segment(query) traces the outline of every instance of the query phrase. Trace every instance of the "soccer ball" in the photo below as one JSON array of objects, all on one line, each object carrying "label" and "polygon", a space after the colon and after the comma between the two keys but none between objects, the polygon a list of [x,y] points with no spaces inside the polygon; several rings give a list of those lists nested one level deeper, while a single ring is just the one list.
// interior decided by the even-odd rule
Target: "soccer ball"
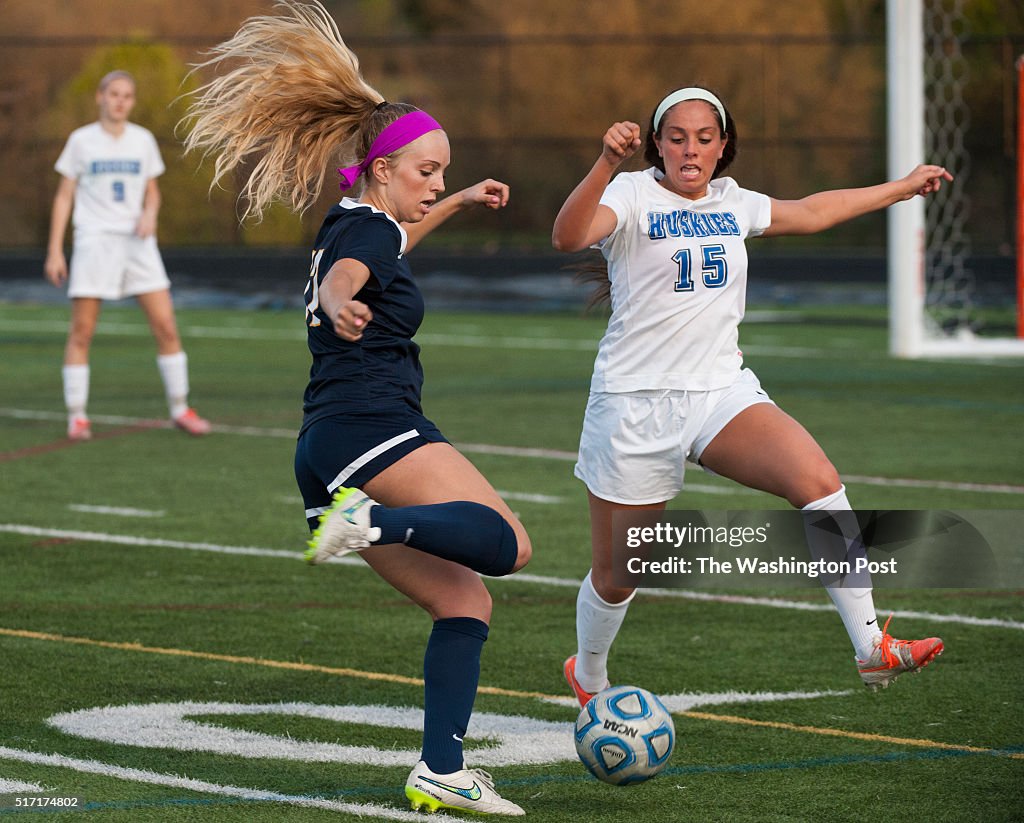
[{"label": "soccer ball", "polygon": [[575,724],[575,746],[580,760],[595,777],[607,783],[619,785],[643,782],[657,775],[667,764],[674,749],[675,731],[672,716],[657,697],[643,688],[623,685],[610,688],[598,693],[584,707]]}]

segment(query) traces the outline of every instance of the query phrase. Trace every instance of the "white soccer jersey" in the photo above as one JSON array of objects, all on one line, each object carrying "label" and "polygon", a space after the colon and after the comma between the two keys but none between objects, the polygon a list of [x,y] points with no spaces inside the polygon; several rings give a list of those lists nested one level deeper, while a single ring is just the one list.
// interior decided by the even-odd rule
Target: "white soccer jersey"
[{"label": "white soccer jersey", "polygon": [[738,326],[744,315],[748,259],[744,239],[761,234],[771,224],[771,202],[768,196],[740,188],[731,177],[712,180],[706,196],[694,202],[669,191],[657,183],[662,174],[652,167],[644,171],[619,174],[606,189],[600,201],[617,214],[617,228],[598,245],[607,260],[611,289],[612,314],[598,352],[590,390],[600,392],[626,392],[656,389],[683,390],[711,390],[731,385],[742,366],[742,356],[738,347]]},{"label": "white soccer jersey", "polygon": [[132,234],[142,213],[145,191],[149,180],[162,174],[165,169],[155,138],[150,131],[136,124],[126,122],[124,132],[119,136],[112,135],[96,122],[73,131],[55,165],[58,173],[77,182],[73,216],[73,223],[76,233],[93,233],[102,232]]}]

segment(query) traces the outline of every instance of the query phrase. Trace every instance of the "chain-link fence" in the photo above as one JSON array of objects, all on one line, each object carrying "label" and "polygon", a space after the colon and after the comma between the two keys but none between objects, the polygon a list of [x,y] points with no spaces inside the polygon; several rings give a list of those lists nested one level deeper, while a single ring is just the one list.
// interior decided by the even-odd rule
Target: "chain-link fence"
[{"label": "chain-link fence", "polygon": [[[739,158],[730,172],[745,186],[787,199],[817,190],[870,184],[885,179],[885,37],[880,33],[846,37],[779,35],[656,36],[568,35],[388,37],[348,38],[369,81],[390,99],[408,100],[429,109],[449,130],[453,151],[449,190],[487,176],[502,178],[512,186],[512,202],[500,218],[467,216],[445,233],[447,243],[513,249],[544,248],[559,204],[596,158],[604,130],[616,119],[646,122],[659,98],[672,88],[693,83],[709,84],[721,94],[739,126]],[[0,249],[44,246],[56,175],[52,167],[68,132],[69,91],[115,44],[96,37],[0,38]],[[163,78],[170,71],[179,84],[190,64],[225,32],[128,43],[139,51],[133,69],[140,80],[136,120],[156,131],[169,169],[162,181],[165,204],[160,222],[163,246],[303,245],[311,239],[326,205],[338,195],[332,180],[325,186],[324,200],[301,221],[281,211],[257,227],[238,227],[233,192],[206,193],[208,176],[183,156],[174,128],[173,92]],[[1007,257],[1013,255],[1014,59],[1024,48],[1023,36],[975,36],[960,44],[965,72],[954,106],[970,113],[969,123],[960,117],[961,164],[971,167],[959,196],[973,204],[958,226],[978,254]],[[785,250],[832,248],[877,255],[885,246],[884,216],[871,215],[815,237],[765,241]],[[933,124],[935,152],[942,153],[942,127]],[[156,48],[173,55],[157,65],[150,57]],[[90,117],[78,110],[79,124]]]}]

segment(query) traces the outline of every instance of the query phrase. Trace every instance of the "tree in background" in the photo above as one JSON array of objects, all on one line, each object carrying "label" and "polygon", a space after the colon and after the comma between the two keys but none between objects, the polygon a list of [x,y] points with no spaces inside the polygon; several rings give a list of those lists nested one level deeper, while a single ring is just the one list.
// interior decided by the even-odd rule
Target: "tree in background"
[{"label": "tree in background", "polygon": [[[66,138],[71,131],[96,119],[95,91],[101,78],[112,70],[126,70],[136,78],[137,100],[130,119],[151,130],[158,140],[167,170],[160,180],[162,200],[158,231],[161,242],[172,245],[215,243],[232,238],[230,206],[231,196],[219,194],[210,202],[207,194],[211,176],[206,169],[197,173],[194,164],[183,163],[179,141],[175,138],[175,127],[187,108],[186,94],[197,86],[187,67],[169,46],[148,40],[137,39],[95,49],[60,90],[45,117],[45,135],[59,142]],[[219,217],[226,210],[227,217]]]}]

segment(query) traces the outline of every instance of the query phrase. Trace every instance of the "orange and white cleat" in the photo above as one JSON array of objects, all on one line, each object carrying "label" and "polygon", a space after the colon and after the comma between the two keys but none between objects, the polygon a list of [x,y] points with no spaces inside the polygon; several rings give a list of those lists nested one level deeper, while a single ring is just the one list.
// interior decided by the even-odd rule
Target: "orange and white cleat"
[{"label": "orange and white cleat", "polygon": [[[575,675],[576,659],[576,655],[572,655],[564,661],[563,672],[566,680],[573,692],[581,707],[586,706],[595,693],[589,693],[578,682]],[[608,688],[608,684],[603,688]]]},{"label": "orange and white cleat", "polygon": [[211,430],[211,423],[207,420],[200,417],[194,409],[188,408],[185,412],[178,416],[173,418],[173,422],[176,427],[194,436],[200,436],[208,434]]},{"label": "orange and white cleat", "polygon": [[944,651],[942,638],[933,637],[914,641],[896,639],[890,636],[887,631],[892,616],[890,615],[883,628],[881,637],[876,642],[872,653],[867,660],[857,660],[858,671],[865,686],[873,690],[886,687],[900,675],[907,672],[917,673]]},{"label": "orange and white cleat", "polygon": [[91,424],[88,418],[81,416],[77,416],[70,419],[68,424],[67,435],[70,440],[75,441],[86,441],[92,438]]}]

